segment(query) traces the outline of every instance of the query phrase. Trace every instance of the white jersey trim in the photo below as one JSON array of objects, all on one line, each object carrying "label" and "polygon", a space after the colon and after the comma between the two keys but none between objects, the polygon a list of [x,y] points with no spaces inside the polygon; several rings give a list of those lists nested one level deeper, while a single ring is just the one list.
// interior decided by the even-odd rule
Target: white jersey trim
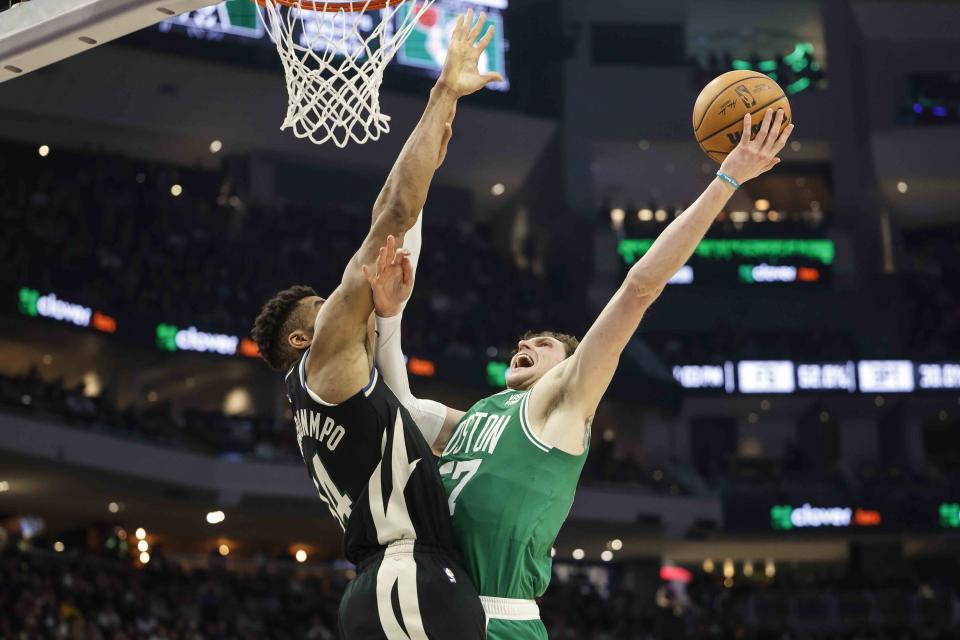
[{"label": "white jersey trim", "polygon": [[545,452],[549,452],[553,447],[542,441],[531,429],[528,414],[528,405],[530,394],[533,392],[528,391],[521,402],[520,415],[521,426],[524,433],[535,446]]},{"label": "white jersey trim", "polygon": [[[301,384],[311,398],[318,403],[324,406],[333,407],[339,406],[337,404],[326,402],[308,386],[305,373],[306,363],[309,353],[308,348],[299,364],[299,376]],[[362,390],[365,397],[369,397],[376,387],[379,377],[378,371],[375,367],[371,373],[371,377],[367,384]]]},{"label": "white jersey trim", "polygon": [[363,390],[364,396],[369,397],[374,390],[379,379],[379,375],[378,371],[375,366],[371,374],[371,378],[367,386]]}]

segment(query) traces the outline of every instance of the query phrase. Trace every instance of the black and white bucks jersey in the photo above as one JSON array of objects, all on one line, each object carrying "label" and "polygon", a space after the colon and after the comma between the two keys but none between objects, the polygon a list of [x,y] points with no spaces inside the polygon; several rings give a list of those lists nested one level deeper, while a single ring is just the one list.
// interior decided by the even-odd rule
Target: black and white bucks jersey
[{"label": "black and white bucks jersey", "polygon": [[286,377],[287,396],[292,406],[298,441],[305,464],[323,502],[344,530],[344,546],[347,559],[356,563],[395,540],[410,539],[453,551],[456,546],[445,495],[432,452],[410,415],[373,368],[368,386],[338,406],[327,403],[306,386],[308,350]]}]

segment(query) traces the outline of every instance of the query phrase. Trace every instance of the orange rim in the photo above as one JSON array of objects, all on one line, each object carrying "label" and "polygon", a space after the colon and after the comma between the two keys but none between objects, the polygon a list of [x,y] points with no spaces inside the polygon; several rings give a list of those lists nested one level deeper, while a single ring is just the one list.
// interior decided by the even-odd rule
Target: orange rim
[{"label": "orange rim", "polygon": [[[308,0],[272,0],[277,4],[309,11],[324,12],[361,12],[375,10],[380,10],[403,4],[407,0],[376,0],[362,1],[328,2]],[[266,0],[250,0],[254,3],[266,7]]]}]

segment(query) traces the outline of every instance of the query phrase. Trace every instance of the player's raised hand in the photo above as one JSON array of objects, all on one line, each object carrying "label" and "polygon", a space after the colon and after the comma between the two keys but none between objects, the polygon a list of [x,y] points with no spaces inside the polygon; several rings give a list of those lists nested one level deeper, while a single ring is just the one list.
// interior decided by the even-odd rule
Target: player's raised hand
[{"label": "player's raised hand", "polygon": [[438,84],[446,86],[460,98],[478,91],[493,82],[503,81],[503,77],[497,72],[481,74],[478,68],[481,55],[493,39],[495,32],[494,25],[489,26],[481,38],[481,32],[487,20],[486,12],[481,12],[477,18],[471,8],[465,14],[460,16],[451,35],[446,61]]},{"label": "player's raised hand", "polygon": [[782,109],[775,111],[768,109],[764,117],[756,136],[752,136],[752,116],[748,112],[744,118],[744,127],[740,143],[727,157],[721,166],[721,170],[742,184],[772,169],[782,161],[777,156],[787,143],[795,127],[792,123],[783,128],[785,115]]},{"label": "player's raised hand", "polygon": [[376,263],[370,267],[363,265],[362,270],[372,290],[376,314],[382,317],[392,317],[401,312],[404,304],[412,293],[414,282],[413,268],[409,258],[410,252],[402,247],[398,249],[396,237],[389,235],[385,246],[380,249]]}]

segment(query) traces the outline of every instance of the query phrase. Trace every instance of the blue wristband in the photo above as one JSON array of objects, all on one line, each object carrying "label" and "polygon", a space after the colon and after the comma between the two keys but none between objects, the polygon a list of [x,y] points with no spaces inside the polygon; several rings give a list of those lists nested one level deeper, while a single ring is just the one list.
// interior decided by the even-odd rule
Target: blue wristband
[{"label": "blue wristband", "polygon": [[733,186],[737,191],[742,185],[733,178],[727,174],[721,171],[716,172],[716,176]]}]

